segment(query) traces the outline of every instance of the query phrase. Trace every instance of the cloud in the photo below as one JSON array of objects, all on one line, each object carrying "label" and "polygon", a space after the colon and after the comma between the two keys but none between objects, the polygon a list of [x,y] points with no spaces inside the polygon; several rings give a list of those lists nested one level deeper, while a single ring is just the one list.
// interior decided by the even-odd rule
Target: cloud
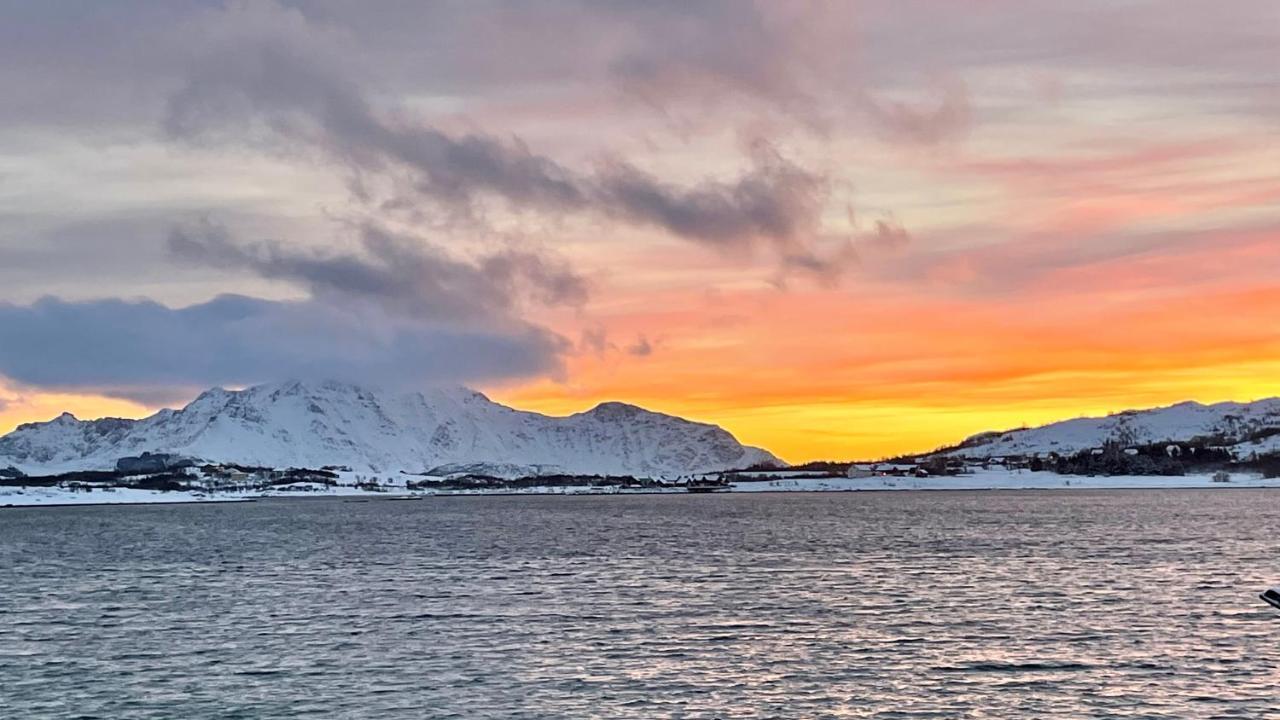
[{"label": "cloud", "polygon": [[641,333],[633,344],[627,346],[626,351],[629,354],[636,357],[648,357],[654,352],[654,346],[646,336]]},{"label": "cloud", "polygon": [[586,302],[589,294],[588,281],[581,275],[572,270],[566,263],[550,260],[546,256],[526,251],[506,250],[481,258],[478,269],[493,286],[506,291],[509,298],[521,290],[533,301],[550,306],[568,305],[578,307]]},{"label": "cloud", "polygon": [[[844,108],[846,91],[858,81],[861,24],[856,17],[859,8],[845,2],[785,3],[769,1],[717,0],[681,5],[679,13],[657,5],[589,15],[587,22],[604,27],[630,27],[639,41],[621,44],[609,66],[611,78],[627,91],[666,111],[683,103],[708,108],[725,105],[728,100],[746,101],[754,108],[794,120],[805,128],[821,130]],[[741,101],[732,106],[741,112]]]},{"label": "cloud", "polygon": [[634,342],[621,346],[609,339],[608,331],[602,326],[585,327],[581,332],[579,341],[576,348],[579,353],[593,355],[599,358],[604,358],[610,354],[621,352],[634,357],[646,357],[654,353],[656,341],[651,342],[645,334],[638,334]]},{"label": "cloud", "polygon": [[[822,178],[788,161],[770,144],[758,141],[751,149],[751,167],[735,180],[707,180],[690,188],[661,180],[623,160],[607,161],[595,170],[578,170],[534,151],[518,138],[505,139],[479,132],[452,134],[402,113],[377,110],[361,86],[325,53],[322,41],[307,32],[312,26],[298,14],[282,10],[265,16],[243,11],[226,15],[223,28],[202,58],[194,63],[182,88],[170,97],[164,126],[171,137],[191,141],[254,140],[335,161],[348,168],[362,194],[380,182],[451,211],[472,212],[478,203],[494,197],[517,209],[556,215],[584,213],[662,229],[675,236],[705,244],[749,249],[759,243],[787,247],[806,242],[801,231],[818,226],[826,185]],[[397,196],[389,206],[412,204]]]},{"label": "cloud", "polygon": [[759,140],[752,146],[753,170],[734,181],[726,183],[709,181],[690,189],[676,188],[624,163],[611,164],[600,176],[593,193],[608,214],[663,228],[677,235],[714,245],[748,247],[753,241],[762,239],[782,248],[805,244],[815,231],[826,188],[823,178],[786,160],[768,143]]},{"label": "cloud", "polygon": [[375,77],[386,94],[466,99],[568,88],[639,101],[662,112],[718,125],[726,118],[769,113],[805,126],[846,131],[833,124],[860,106],[859,91],[903,87],[903,78],[928,77],[941,71],[1043,68],[1069,76],[1101,70],[1128,81],[1124,91],[1179,93],[1190,87],[1218,96],[1215,108],[1263,105],[1274,119],[1276,104],[1263,102],[1275,88],[1258,69],[1270,66],[1275,44],[1274,4],[1268,0],[1238,0],[1227,5],[1182,3],[1173,11],[1161,2],[1023,0],[975,4],[924,0],[797,2],[726,0],[632,3],[567,0],[380,3],[375,13],[362,3],[314,0],[283,7],[264,2],[22,3],[5,3],[0,31],[0,115],[58,124],[152,115],[157,89],[172,86],[185,58],[212,43],[230,44],[233,35],[284,36],[290,46],[310,42],[326,66],[345,64],[362,77]]},{"label": "cloud", "polygon": [[896,218],[877,219],[873,229],[862,242],[864,246],[883,251],[894,251],[903,249],[911,243],[911,235]]},{"label": "cloud", "polygon": [[946,141],[960,138],[969,131],[973,119],[967,87],[957,79],[943,85],[938,99],[934,102],[914,103],[880,98],[870,93],[863,94],[863,106],[877,128],[894,141],[919,145],[937,145]]},{"label": "cloud", "polygon": [[507,249],[471,261],[454,258],[420,239],[398,234],[367,222],[355,228],[362,253],[334,253],[270,240],[246,244],[234,242],[222,226],[207,222],[172,229],[168,245],[175,256],[186,261],[218,267],[247,270],[265,278],[289,281],[304,286],[314,297],[340,302],[347,298],[377,302],[391,310],[421,318],[457,323],[508,317],[516,313],[524,302],[552,305],[580,306],[588,297],[587,281],[563,262],[550,259],[530,251]]},{"label": "cloud", "polygon": [[214,385],[243,385],[289,377],[308,379],[334,378],[392,386],[418,387],[443,383],[468,383],[560,374],[565,340],[545,330],[525,324],[468,328],[391,314],[368,302],[331,303],[321,300],[281,302],[225,295],[204,303],[175,309],[150,301],[109,300],[70,302],[46,297],[30,305],[0,304],[0,375],[35,388],[97,392],[150,401],[161,395],[177,396]]},{"label": "cloud", "polygon": [[602,358],[607,351],[617,349],[614,344],[608,340],[607,330],[601,326],[584,328],[581,332],[577,348],[580,353],[589,353]]}]

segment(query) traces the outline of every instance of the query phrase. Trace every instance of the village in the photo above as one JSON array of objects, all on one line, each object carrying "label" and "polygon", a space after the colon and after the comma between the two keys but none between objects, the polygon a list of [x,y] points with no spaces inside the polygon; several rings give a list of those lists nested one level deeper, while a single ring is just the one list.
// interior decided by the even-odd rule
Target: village
[{"label": "village", "polygon": [[15,472],[0,472],[0,485],[19,493],[25,488],[63,491],[73,494],[135,492],[188,495],[201,499],[366,493],[388,495],[526,493],[643,493],[795,490],[800,489],[847,490],[907,487],[944,489],[1007,483],[1077,485],[1089,478],[1164,478],[1187,482],[1236,483],[1250,477],[1262,482],[1280,477],[1280,460],[1273,456],[1237,458],[1225,447],[1198,441],[1130,446],[1114,442],[1072,453],[1051,453],[964,458],[953,447],[916,457],[906,456],[871,462],[814,462],[791,466],[763,465],[743,469],[660,477],[564,474],[545,467],[533,471],[496,473],[483,465],[451,466],[415,471],[358,472],[346,465],[331,464],[316,468],[275,468],[205,461],[174,453],[148,452],[117,459],[113,470],[86,470],[28,477]]}]

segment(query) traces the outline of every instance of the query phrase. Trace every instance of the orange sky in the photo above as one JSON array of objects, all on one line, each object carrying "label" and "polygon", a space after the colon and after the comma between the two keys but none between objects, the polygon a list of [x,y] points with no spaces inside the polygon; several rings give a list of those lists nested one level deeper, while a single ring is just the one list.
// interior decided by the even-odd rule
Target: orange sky
[{"label": "orange sky", "polygon": [[[571,363],[568,382],[550,381],[493,392],[497,400],[550,413],[569,413],[613,397],[726,426],[747,442],[763,445],[790,460],[864,458],[931,449],[982,430],[1032,425],[1069,417],[1197,399],[1204,401],[1247,400],[1280,394],[1280,334],[1267,320],[1280,311],[1280,289],[1219,289],[1182,297],[1131,298],[1128,286],[1104,296],[1092,290],[1087,300],[1071,293],[1031,290],[1012,301],[978,298],[926,301],[842,292],[773,294],[767,290],[730,301],[755,311],[682,325],[674,317],[645,314],[639,324],[666,328],[652,355],[639,363],[618,350],[580,356]],[[684,313],[691,320],[711,315]]]},{"label": "orange sky", "polygon": [[[1119,150],[1118,155],[1005,164],[998,171],[1007,186],[978,210],[1006,218],[994,242],[983,228],[914,232],[910,246],[883,254],[865,253],[850,279],[838,287],[756,288],[638,294],[633,303],[618,303],[607,324],[624,339],[635,333],[658,338],[654,354],[638,360],[619,350],[573,358],[568,380],[500,390],[495,397],[522,407],[557,413],[579,410],[598,400],[618,398],[725,425],[746,442],[763,445],[790,460],[873,457],[931,449],[977,432],[1181,401],[1251,400],[1280,394],[1280,330],[1273,321],[1280,309],[1280,212],[1280,181],[1260,158],[1280,164],[1276,148],[1261,140]],[[694,264],[677,272],[672,284],[689,287],[689,274],[716,279],[716,268]],[[947,163],[935,181],[954,184],[957,172]]]}]

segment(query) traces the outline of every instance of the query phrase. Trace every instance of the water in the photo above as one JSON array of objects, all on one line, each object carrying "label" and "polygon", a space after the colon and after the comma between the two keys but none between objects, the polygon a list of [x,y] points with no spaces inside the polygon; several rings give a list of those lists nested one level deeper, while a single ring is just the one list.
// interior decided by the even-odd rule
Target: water
[{"label": "water", "polygon": [[411,502],[278,501],[231,505],[0,510],[0,718],[255,718],[872,717],[883,718],[1030,717],[1255,718],[1280,715],[1280,617],[1255,596],[1280,578],[1280,491],[1218,491],[893,493],[686,496],[436,498]]}]

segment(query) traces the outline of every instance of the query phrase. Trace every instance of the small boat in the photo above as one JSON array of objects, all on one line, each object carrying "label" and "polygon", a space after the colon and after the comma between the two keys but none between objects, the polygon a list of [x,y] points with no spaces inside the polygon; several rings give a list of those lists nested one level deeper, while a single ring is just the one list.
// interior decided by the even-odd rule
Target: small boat
[{"label": "small boat", "polygon": [[1280,586],[1276,586],[1268,589],[1262,593],[1261,593],[1259,597],[1269,604],[1278,609],[1280,609]]}]

